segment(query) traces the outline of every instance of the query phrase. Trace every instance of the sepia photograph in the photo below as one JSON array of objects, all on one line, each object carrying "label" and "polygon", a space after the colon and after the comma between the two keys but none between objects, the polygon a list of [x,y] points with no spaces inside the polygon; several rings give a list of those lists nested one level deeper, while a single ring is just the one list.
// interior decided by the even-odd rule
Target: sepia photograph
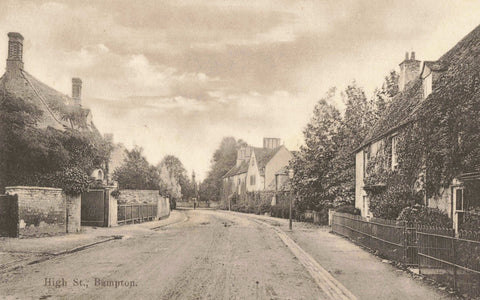
[{"label": "sepia photograph", "polygon": [[19,0],[0,0],[0,81],[0,299],[274,299],[345,299],[480,299],[480,1],[470,0]]}]

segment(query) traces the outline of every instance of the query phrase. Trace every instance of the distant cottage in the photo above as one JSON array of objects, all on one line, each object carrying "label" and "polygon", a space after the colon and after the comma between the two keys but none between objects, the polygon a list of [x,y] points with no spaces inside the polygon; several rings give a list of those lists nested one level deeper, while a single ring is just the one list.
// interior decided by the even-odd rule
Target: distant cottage
[{"label": "distant cottage", "polygon": [[223,194],[222,198],[225,200],[232,197],[238,198],[240,200],[245,200],[247,192],[252,192],[275,191],[276,189],[279,172],[287,166],[289,162],[293,157],[292,153],[284,146],[279,138],[264,138],[263,143],[263,148],[248,146],[241,147],[237,152],[237,160],[236,165],[227,172],[223,177]]}]

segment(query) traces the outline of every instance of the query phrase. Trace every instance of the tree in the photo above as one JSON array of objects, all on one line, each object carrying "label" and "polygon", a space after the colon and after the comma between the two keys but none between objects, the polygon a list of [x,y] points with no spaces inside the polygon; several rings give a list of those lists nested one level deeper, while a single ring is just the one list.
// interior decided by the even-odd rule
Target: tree
[{"label": "tree", "polygon": [[305,144],[291,162],[291,166],[296,174],[292,180],[292,188],[299,196],[299,200],[297,206],[300,210],[311,209],[320,209],[328,207],[333,203],[334,197],[333,191],[334,191],[333,179],[335,170],[332,167],[332,161],[335,157],[338,151],[338,134],[342,124],[340,112],[334,106],[328,103],[334,98],[336,90],[332,87],[325,97],[318,102],[314,109],[313,117],[307,125],[304,131]]},{"label": "tree", "polygon": [[241,140],[237,140],[232,137],[224,137],[221,142],[219,148],[215,151],[211,160],[211,166],[207,176],[200,186],[200,197],[203,199],[213,201],[219,201],[221,197],[222,183],[222,178],[236,163],[237,150],[242,146],[247,144]]},{"label": "tree", "polygon": [[179,184],[181,191],[181,198],[187,199],[193,197],[194,197],[194,193],[192,189],[192,184],[189,179],[185,168],[182,162],[176,157],[172,155],[166,155],[162,160],[157,167],[160,171],[164,166],[169,173],[168,177],[169,176],[174,176],[175,182]]},{"label": "tree", "polygon": [[160,180],[160,194],[173,200],[177,200],[182,198],[182,190],[180,184],[178,183],[174,174],[169,171],[166,164],[160,164],[159,168]]},{"label": "tree", "polygon": [[98,132],[82,131],[75,129],[69,129],[62,131],[51,128],[38,128],[38,123],[43,114],[42,110],[31,101],[5,94],[0,100],[0,169],[0,190],[9,185],[30,185],[62,188],[67,192],[77,193],[88,187],[88,175],[95,168],[101,167],[108,159],[112,146]]},{"label": "tree", "polygon": [[332,168],[335,172],[332,176],[332,185],[333,193],[336,205],[345,204],[353,204],[355,197],[355,158],[353,154],[355,149],[359,147],[364,140],[369,130],[374,126],[375,120],[375,109],[371,102],[367,100],[365,93],[362,88],[357,86],[353,81],[345,90],[342,94],[342,97],[346,107],[343,119],[337,136],[338,150],[332,162]]},{"label": "tree", "polygon": [[113,176],[114,180],[118,181],[119,187],[123,189],[155,190],[159,189],[160,183],[160,175],[157,168],[149,164],[145,157],[142,155],[143,149],[140,147],[136,146],[130,151],[126,149],[126,157],[123,164],[115,170]]}]

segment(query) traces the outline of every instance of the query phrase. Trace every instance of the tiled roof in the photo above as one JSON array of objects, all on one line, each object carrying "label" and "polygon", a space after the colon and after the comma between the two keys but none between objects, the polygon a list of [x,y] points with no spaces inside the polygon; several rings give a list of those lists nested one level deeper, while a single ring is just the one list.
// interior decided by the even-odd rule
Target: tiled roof
[{"label": "tiled roof", "polygon": [[254,148],[255,155],[259,171],[262,172],[262,168],[263,170],[267,164],[277,153],[283,146],[280,146],[273,149],[259,148]]},{"label": "tiled roof", "polygon": [[[9,76],[5,73],[0,79],[0,87],[3,93],[8,93],[14,96],[30,102],[34,104],[43,111],[42,119],[37,123],[39,127],[51,127],[60,130],[70,127],[69,122],[62,117],[62,107],[71,105],[75,105],[75,101],[70,97],[57,91],[43,83],[24,70],[21,70],[13,76]],[[97,132],[97,130],[93,123],[87,124],[89,130]],[[84,109],[86,117],[91,113],[88,109]]]},{"label": "tiled roof", "polygon": [[389,134],[392,133],[402,126],[417,119],[417,112],[426,106],[435,105],[435,96],[448,90],[460,83],[468,81],[470,76],[471,77],[478,73],[480,69],[480,26],[478,26],[451,49],[436,61],[428,61],[424,63],[433,71],[442,71],[441,75],[433,88],[433,92],[426,100],[422,101],[423,95],[422,83],[420,78],[416,79],[406,87],[405,91],[398,94],[394,97],[385,114],[370,131],[359,149],[370,143],[380,139]]},{"label": "tiled roof", "polygon": [[228,171],[223,177],[223,178],[227,178],[230,177],[244,173],[246,173],[248,169],[248,162],[242,162],[239,166],[235,166]]}]

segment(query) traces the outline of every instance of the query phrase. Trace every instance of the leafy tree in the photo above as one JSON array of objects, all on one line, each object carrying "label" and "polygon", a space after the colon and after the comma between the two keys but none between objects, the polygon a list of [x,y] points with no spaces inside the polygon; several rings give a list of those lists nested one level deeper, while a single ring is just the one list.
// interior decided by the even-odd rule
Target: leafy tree
[{"label": "leafy tree", "polygon": [[180,185],[177,181],[173,173],[169,171],[166,164],[160,164],[158,168],[160,176],[160,194],[173,200],[177,200],[182,198],[182,190]]},{"label": "leafy tree", "polygon": [[232,137],[224,137],[221,142],[219,148],[215,151],[211,160],[211,166],[207,176],[200,186],[200,198],[212,201],[219,201],[221,197],[222,183],[222,178],[236,163],[236,157],[239,147],[247,144],[241,140],[237,140]]},{"label": "leafy tree", "polygon": [[174,176],[175,182],[179,184],[181,192],[181,198],[187,199],[195,196],[194,195],[192,184],[189,179],[185,168],[181,161],[176,157],[172,155],[166,155],[162,160],[157,167],[160,171],[164,166],[169,173],[169,176]]},{"label": "leafy tree", "polygon": [[335,89],[332,87],[325,97],[318,102],[314,109],[313,117],[307,125],[304,131],[305,144],[291,162],[291,166],[296,174],[292,180],[292,188],[300,196],[297,205],[299,210],[312,209],[321,209],[330,206],[335,198],[333,180],[335,170],[332,167],[332,161],[335,157],[338,151],[338,134],[342,125],[340,112],[332,105],[328,103],[335,97]]},{"label": "leafy tree", "polygon": [[160,181],[160,175],[157,168],[149,164],[145,157],[142,155],[143,149],[137,146],[130,151],[126,149],[126,157],[123,164],[115,170],[113,176],[114,180],[118,181],[119,187],[122,189],[137,189],[154,190],[159,189]]},{"label": "leafy tree", "polygon": [[66,192],[77,193],[87,188],[89,183],[84,180],[94,168],[101,167],[109,156],[111,145],[96,132],[72,130],[59,131],[49,127],[45,129],[38,128],[37,124],[43,115],[42,111],[31,101],[5,94],[0,100],[0,160],[0,190],[9,185],[33,185],[63,188]]}]

